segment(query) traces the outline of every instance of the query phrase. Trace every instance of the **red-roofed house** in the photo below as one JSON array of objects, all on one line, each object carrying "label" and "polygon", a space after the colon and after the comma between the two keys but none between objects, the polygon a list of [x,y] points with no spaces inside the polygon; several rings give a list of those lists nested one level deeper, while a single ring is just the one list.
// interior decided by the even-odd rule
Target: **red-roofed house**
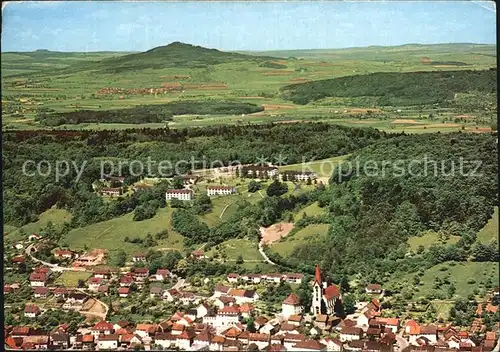
[{"label": "red-roofed house", "polygon": [[34,272],[32,273],[31,273],[29,278],[30,284],[33,287],[41,287],[45,286],[45,282],[47,281],[47,274],[45,273],[39,272],[41,273]]},{"label": "red-roofed house", "polygon": [[163,281],[171,276],[170,271],[167,269],[157,269],[155,276],[155,279],[158,281]]},{"label": "red-roofed house", "polygon": [[110,323],[105,321],[100,321],[91,328],[92,335],[96,338],[98,338],[100,334],[108,335],[113,334],[114,330],[113,324]]},{"label": "red-roofed house", "polygon": [[300,300],[298,296],[296,294],[292,293],[282,302],[282,314],[285,319],[288,319],[291,315],[301,314],[303,309],[302,305],[300,304]]},{"label": "red-roofed house", "polygon": [[46,287],[35,287],[33,291],[34,291],[34,297],[37,298],[44,298],[48,297],[49,293],[49,289]]},{"label": "red-roofed house", "polygon": [[128,287],[120,287],[117,292],[118,292],[119,297],[124,298],[128,297],[128,296],[130,292],[130,288]]},{"label": "red-roofed house", "polygon": [[25,317],[32,318],[36,318],[37,316],[41,314],[41,312],[39,308],[36,305],[32,304],[28,304],[25,306],[24,315]]},{"label": "red-roofed house", "polygon": [[134,281],[134,277],[131,275],[125,275],[120,278],[120,283],[119,283],[121,287],[127,287],[131,286]]},{"label": "red-roofed house", "polygon": [[72,258],[73,254],[73,252],[69,250],[57,249],[54,256],[57,258],[63,258],[68,259]]},{"label": "red-roofed house", "polygon": [[133,262],[145,262],[146,260],[146,254],[142,252],[136,252],[132,257]]}]

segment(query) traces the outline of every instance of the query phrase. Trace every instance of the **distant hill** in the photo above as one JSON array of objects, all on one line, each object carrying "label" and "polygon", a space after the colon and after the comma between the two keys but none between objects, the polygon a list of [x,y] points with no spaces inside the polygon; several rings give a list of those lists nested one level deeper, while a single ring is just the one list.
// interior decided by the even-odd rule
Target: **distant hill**
[{"label": "distant hill", "polygon": [[350,76],[290,85],[281,88],[282,97],[298,104],[306,104],[327,97],[375,97],[379,106],[416,105],[440,103],[454,99],[455,93],[470,93],[474,92],[487,93],[495,93],[497,88],[497,68],[488,70],[435,71],[398,73],[381,72],[365,75]]},{"label": "distant hill", "polygon": [[357,59],[380,60],[395,60],[426,55],[448,55],[468,53],[474,55],[484,55],[496,57],[496,45],[492,44],[458,43],[444,43],[440,44],[408,44],[396,46],[377,46],[359,47],[335,49],[309,49],[287,50],[257,51],[237,51],[240,53],[250,55],[280,57],[291,57],[307,59],[330,60],[344,59],[346,60]]},{"label": "distant hill", "polygon": [[249,61],[260,62],[274,58],[267,56],[254,56],[231,52],[225,52],[215,49],[211,49],[179,42],[174,42],[167,45],[154,48],[145,52],[137,53],[109,59],[103,60],[98,63],[100,69],[108,73],[116,73],[125,71],[150,68],[155,69],[159,69],[168,67],[203,68],[209,65],[215,65],[225,63]]}]

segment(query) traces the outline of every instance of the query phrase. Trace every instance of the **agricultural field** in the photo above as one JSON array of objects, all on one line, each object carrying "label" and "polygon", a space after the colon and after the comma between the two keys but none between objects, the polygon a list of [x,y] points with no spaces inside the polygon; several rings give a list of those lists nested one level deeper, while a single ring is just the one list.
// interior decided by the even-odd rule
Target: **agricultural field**
[{"label": "agricultural field", "polygon": [[55,284],[63,286],[69,288],[73,288],[77,287],[78,283],[79,279],[80,280],[86,281],[91,275],[92,274],[87,272],[69,271],[65,271],[56,279]]},{"label": "agricultural field", "polygon": [[[393,106],[378,106],[371,97],[329,97],[305,104],[294,104],[281,89],[290,85],[349,76],[366,75],[378,72],[399,73],[416,71],[485,70],[496,66],[496,46],[490,45],[449,44],[429,45],[407,45],[396,47],[360,48],[332,50],[292,51],[235,54],[231,53],[215,52],[181,43],[172,44],[151,50],[146,54],[114,53],[62,53],[43,51],[28,53],[2,53],[2,84],[2,129],[33,129],[44,128],[37,119],[40,109],[67,112],[79,110],[103,111],[119,109],[128,109],[141,105],[151,106],[179,101],[230,101],[236,103],[252,103],[263,107],[264,111],[247,114],[203,114],[178,115],[168,122],[169,128],[178,128],[225,124],[288,123],[296,121],[321,121],[352,126],[360,125],[377,128],[390,132],[420,133],[457,131],[488,132],[495,114],[488,105],[496,105],[495,94],[482,94],[480,99],[469,93],[455,95],[456,108],[426,104],[417,107],[400,104]],[[61,124],[56,129],[123,129],[136,127],[165,128],[166,122],[136,123],[109,123],[104,121],[99,123]]]},{"label": "agricultural field", "polygon": [[308,241],[315,240],[322,237],[326,236],[328,229],[329,224],[313,224],[306,227],[300,230],[294,234],[281,238],[280,241],[273,243],[270,247],[271,250],[276,252],[285,258],[292,253],[293,249]]}]

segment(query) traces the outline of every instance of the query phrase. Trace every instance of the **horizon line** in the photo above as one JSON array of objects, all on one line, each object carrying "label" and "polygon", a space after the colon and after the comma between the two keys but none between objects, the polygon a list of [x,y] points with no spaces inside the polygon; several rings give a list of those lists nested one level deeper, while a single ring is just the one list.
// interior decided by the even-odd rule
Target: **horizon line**
[{"label": "horizon line", "polygon": [[106,50],[84,51],[64,51],[45,49],[41,48],[28,51],[0,51],[1,54],[14,53],[31,53],[39,51],[43,51],[57,53],[139,53],[146,52],[153,49],[167,46],[173,43],[180,43],[210,49],[214,49],[225,52],[231,52],[240,53],[244,52],[248,53],[257,52],[261,53],[270,52],[302,51],[336,50],[346,50],[355,49],[374,48],[378,47],[380,48],[387,47],[385,48],[415,45],[426,46],[449,45],[485,45],[496,46],[497,43],[461,42],[447,42],[427,44],[425,43],[409,43],[394,45],[379,45],[359,46],[338,48],[316,48],[294,49],[274,49],[258,50],[260,49],[252,50],[227,50],[205,47],[201,45],[187,43],[176,41],[163,45],[153,47],[144,51],[121,51]]}]

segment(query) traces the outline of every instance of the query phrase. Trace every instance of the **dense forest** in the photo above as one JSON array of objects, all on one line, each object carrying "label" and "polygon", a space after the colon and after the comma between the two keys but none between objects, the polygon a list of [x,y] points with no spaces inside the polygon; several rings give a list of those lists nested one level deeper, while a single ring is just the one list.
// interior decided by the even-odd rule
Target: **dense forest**
[{"label": "dense forest", "polygon": [[[374,282],[382,282],[384,273],[399,271],[410,272],[426,268],[444,261],[494,261],[498,260],[497,243],[490,246],[476,243],[476,234],[486,223],[493,213],[493,208],[497,203],[498,148],[493,136],[455,133],[402,136],[388,140],[381,140],[355,153],[333,173],[330,185],[318,197],[320,205],[328,209],[328,216],[316,220],[330,224],[326,240],[312,241],[297,248],[287,259],[273,254],[275,260],[285,265],[312,270],[314,263],[321,262],[323,267],[339,280],[340,276],[363,272]],[[434,246],[427,252],[407,257],[407,241],[410,236],[417,236],[426,230],[433,230],[445,238],[453,235],[461,237],[458,243],[444,246]],[[369,169],[363,169],[363,165],[370,165]]]},{"label": "dense forest", "polygon": [[488,70],[435,71],[425,72],[393,73],[382,72],[365,75],[350,76],[289,85],[281,89],[282,97],[298,104],[306,104],[327,97],[357,97],[368,96],[377,98],[377,106],[405,106],[429,104],[444,104],[448,101],[453,100],[456,93],[496,93],[497,85],[497,68]]},{"label": "dense forest", "polygon": [[[145,173],[157,174],[159,162],[166,161],[173,166],[169,169],[162,168],[163,175],[183,174],[193,168],[205,168],[216,162],[216,167],[236,161],[243,163],[255,163],[263,156],[272,162],[281,155],[286,158],[287,163],[299,163],[304,160],[320,159],[349,153],[371,144],[376,140],[390,138],[386,134],[373,129],[343,127],[319,123],[289,125],[275,124],[248,126],[218,126],[177,130],[163,129],[138,129],[118,131],[91,131],[37,132],[21,131],[4,133],[3,169],[4,173],[4,223],[18,226],[36,220],[38,215],[55,204],[71,211],[74,215],[73,226],[82,226],[114,217],[134,210],[139,204],[145,207],[137,212],[139,217],[149,217],[154,209],[164,204],[151,203],[156,194],[163,192],[167,186],[160,184],[154,189],[131,198],[125,198],[117,202],[106,202],[92,191],[92,183],[100,178],[102,160],[124,162],[121,169],[111,170],[109,165],[103,169],[107,172],[113,171],[126,177],[125,182],[129,184],[136,180],[131,175],[133,171],[138,172],[126,161],[138,160],[147,165],[149,160],[155,161]],[[54,172],[56,161],[71,161],[71,170],[56,182]],[[34,165],[44,161],[41,165],[41,171],[49,176],[28,176],[23,174],[23,166],[26,161],[33,161],[27,172],[36,172]],[[176,168],[175,164],[182,160],[187,161]],[[77,176],[84,165],[79,178]],[[48,174],[50,164],[52,169]]]},{"label": "dense forest", "polygon": [[251,103],[215,101],[177,101],[166,104],[137,106],[132,108],[111,110],[80,110],[68,112],[47,112],[43,111],[37,114],[36,120],[45,126],[57,126],[65,124],[96,123],[127,123],[131,124],[154,123],[159,123],[171,120],[174,115],[196,114],[201,115],[233,115],[248,114],[256,112],[263,111],[263,107]]}]

